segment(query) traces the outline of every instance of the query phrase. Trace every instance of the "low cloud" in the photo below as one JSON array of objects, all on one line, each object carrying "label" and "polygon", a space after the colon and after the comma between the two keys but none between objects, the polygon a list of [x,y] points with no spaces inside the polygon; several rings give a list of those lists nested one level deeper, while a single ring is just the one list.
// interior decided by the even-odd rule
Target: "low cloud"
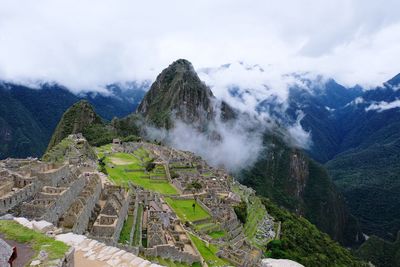
[{"label": "low cloud", "polygon": [[369,105],[365,110],[366,111],[370,111],[374,110],[378,112],[386,111],[387,110],[396,108],[400,108],[400,101],[399,99],[391,102],[387,102],[383,101]]},{"label": "low cloud", "polygon": [[217,124],[215,131],[221,136],[221,139],[210,139],[210,137],[197,131],[197,130],[190,126],[181,122],[176,122],[176,126],[169,134],[167,142],[178,149],[191,151],[201,156],[210,164],[217,167],[223,167],[233,172],[238,171],[245,167],[250,166],[256,161],[263,147],[262,142],[261,130],[253,131],[249,131],[239,122],[233,126],[229,126],[226,124]]}]

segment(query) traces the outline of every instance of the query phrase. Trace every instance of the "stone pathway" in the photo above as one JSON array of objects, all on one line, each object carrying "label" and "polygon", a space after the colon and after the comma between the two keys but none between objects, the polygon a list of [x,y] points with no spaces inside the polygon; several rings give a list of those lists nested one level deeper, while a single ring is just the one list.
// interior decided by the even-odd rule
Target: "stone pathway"
[{"label": "stone pathway", "polygon": [[62,241],[75,248],[75,267],[82,267],[92,266],[101,267],[109,267],[113,266],[124,267],[160,267],[161,265],[152,263],[133,254],[115,247],[107,246],[103,243],[84,237],[86,236],[69,233],[67,234],[61,234],[56,236],[56,239]]}]

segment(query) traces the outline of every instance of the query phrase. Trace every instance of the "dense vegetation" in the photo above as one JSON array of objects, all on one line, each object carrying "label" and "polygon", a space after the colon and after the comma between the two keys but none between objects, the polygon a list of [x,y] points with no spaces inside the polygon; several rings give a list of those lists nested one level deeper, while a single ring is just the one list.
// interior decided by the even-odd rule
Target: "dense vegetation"
[{"label": "dense vegetation", "polygon": [[262,201],[270,215],[276,220],[281,221],[281,230],[280,239],[270,242],[267,247],[267,255],[274,258],[287,258],[298,262],[306,266],[366,266],[364,263],[357,259],[347,250],[334,241],[326,234],[320,231],[306,219],[293,214],[277,206],[270,200],[263,198]]},{"label": "dense vegetation", "polygon": [[103,118],[107,120],[111,120],[115,117],[123,117],[134,111],[138,103],[144,95],[144,89],[149,85],[133,85],[127,90],[123,90],[116,85],[109,86],[109,91],[115,95],[106,95],[92,93],[76,95],[72,93],[64,87],[56,84],[42,84],[39,89],[15,84],[0,82],[0,159],[8,157],[16,157],[41,156],[44,152],[54,131],[64,112],[72,105],[84,98],[93,105],[95,111]]},{"label": "dense vegetation", "polygon": [[375,236],[371,236],[366,242],[361,245],[359,249],[354,253],[361,258],[371,262],[377,267],[396,266],[400,266],[400,231],[397,238],[396,242],[391,242],[387,241]]},{"label": "dense vegetation", "polygon": [[261,153],[258,161],[252,167],[242,171],[239,175],[242,179],[242,183],[255,189],[259,195],[269,198],[276,203],[304,216],[313,223],[321,230],[327,233],[334,239],[344,244],[351,245],[363,238],[358,228],[357,221],[351,216],[347,210],[343,199],[337,192],[335,187],[324,169],[318,164],[311,160],[303,153],[300,150],[288,147],[281,138],[276,134],[269,134],[264,137],[265,150]]},{"label": "dense vegetation", "polygon": [[383,101],[389,103],[400,98],[400,91],[396,89],[400,83],[399,74],[397,76],[373,90],[362,91],[360,87],[346,88],[331,80],[323,83],[308,84],[311,90],[305,90],[301,88],[293,88],[290,93],[288,113],[295,119],[300,109],[304,116],[301,121],[303,128],[311,133],[313,143],[308,151],[312,157],[325,165],[334,182],[346,198],[350,210],[359,220],[363,233],[372,234],[393,240],[400,229],[400,197],[398,193],[400,189],[400,157],[399,153],[400,143],[400,113],[398,107],[385,110],[369,110],[370,105]]}]

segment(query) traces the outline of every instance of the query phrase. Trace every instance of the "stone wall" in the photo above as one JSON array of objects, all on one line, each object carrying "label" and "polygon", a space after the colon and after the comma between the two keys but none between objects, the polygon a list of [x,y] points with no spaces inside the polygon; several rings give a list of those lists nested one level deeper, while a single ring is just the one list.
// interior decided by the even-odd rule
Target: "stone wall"
[{"label": "stone wall", "polygon": [[121,208],[118,214],[118,217],[116,221],[116,224],[110,225],[94,225],[91,232],[90,236],[91,238],[99,240],[109,245],[115,246],[118,242],[122,228],[126,218],[127,218],[130,199],[130,197],[128,193],[127,196],[123,201]]},{"label": "stone wall", "polygon": [[59,167],[57,169],[57,166],[53,164],[48,164],[48,166],[44,169],[33,169],[31,175],[32,176],[36,176],[43,185],[51,186],[55,186],[59,185],[62,181],[63,179],[67,179],[71,174],[70,168],[67,164]]},{"label": "stone wall", "polygon": [[144,249],[143,250],[145,256],[155,257],[159,257],[172,260],[173,261],[183,262],[188,264],[192,264],[195,262],[200,262],[201,260],[200,256],[196,255],[183,251],[180,250],[176,247],[172,245],[166,245],[159,245],[152,248],[148,248]]},{"label": "stone wall", "polygon": [[54,224],[57,225],[59,219],[69,208],[76,198],[80,193],[84,187],[86,182],[86,178],[82,175],[72,182],[67,190],[54,200],[48,200],[49,204],[47,205],[44,203],[37,203],[39,202],[43,202],[46,200],[40,199],[34,200],[28,203],[23,203],[21,211],[23,216],[36,219],[45,220]]},{"label": "stone wall", "polygon": [[36,181],[32,183],[27,185],[13,194],[0,199],[0,214],[6,213],[6,212],[29,198],[30,198],[40,190],[41,186],[42,185],[38,182]]},{"label": "stone wall", "polygon": [[121,209],[118,215],[118,219],[117,224],[115,228],[114,234],[112,238],[114,244],[117,244],[119,239],[122,228],[126,218],[127,218],[129,205],[130,200],[130,196],[128,193],[127,196],[124,201],[122,205]]},{"label": "stone wall", "polygon": [[99,199],[101,193],[102,185],[100,179],[98,179],[98,183],[96,185],[93,195],[92,195],[88,198],[84,207],[79,215],[78,219],[77,220],[73,227],[72,231],[76,234],[82,234],[86,231],[91,214],[92,211]]},{"label": "stone wall", "polygon": [[65,255],[59,267],[74,267],[74,259],[75,249],[71,247]]}]

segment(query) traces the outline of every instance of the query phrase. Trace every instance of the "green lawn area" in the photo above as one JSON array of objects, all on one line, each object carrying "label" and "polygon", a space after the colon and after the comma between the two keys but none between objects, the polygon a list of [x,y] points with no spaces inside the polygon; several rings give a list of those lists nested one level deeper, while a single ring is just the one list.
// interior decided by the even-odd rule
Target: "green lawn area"
[{"label": "green lawn area", "polygon": [[39,232],[30,229],[25,227],[14,221],[2,220],[0,222],[0,233],[4,234],[6,239],[14,240],[20,243],[26,243],[30,244],[35,252],[38,253],[42,250],[45,250],[49,256],[49,260],[59,259],[62,258],[69,248],[66,244],[60,241],[57,241]]},{"label": "green lawn area", "polygon": [[196,236],[191,234],[189,234],[191,239],[203,258],[207,263],[209,267],[214,266],[231,266],[231,264],[227,261],[216,256],[217,251],[218,253],[218,248],[214,245],[211,244],[207,247],[206,243],[204,242]]},{"label": "green lawn area", "polygon": [[[178,200],[170,198],[165,198],[166,201],[171,207],[182,221],[189,221],[193,222],[199,220],[210,218],[210,216],[207,211],[203,209],[200,205],[196,203],[196,201],[192,199],[186,200],[182,200],[180,199]],[[194,211],[192,206],[195,202],[196,205]]]},{"label": "green lawn area", "polygon": [[226,236],[227,234],[227,232],[223,230],[219,231],[215,231],[208,233],[209,236],[214,239],[218,239]]},{"label": "green lawn area", "polygon": [[119,240],[118,242],[122,244],[129,244],[131,228],[132,228],[133,220],[133,216],[129,215],[127,219],[124,223],[123,227],[120,234]]},{"label": "green lawn area", "polygon": [[[110,178],[118,185],[128,186],[129,181],[148,190],[156,191],[162,194],[177,194],[178,192],[175,187],[170,184],[167,179],[154,181],[156,180],[149,179],[149,175],[159,176],[165,174],[165,170],[161,167],[155,168],[155,170],[149,173],[145,173],[141,160],[134,156],[130,154],[124,153],[115,153],[105,158],[107,172]],[[142,154],[145,152],[139,152]],[[114,167],[110,167],[111,164]]]}]

